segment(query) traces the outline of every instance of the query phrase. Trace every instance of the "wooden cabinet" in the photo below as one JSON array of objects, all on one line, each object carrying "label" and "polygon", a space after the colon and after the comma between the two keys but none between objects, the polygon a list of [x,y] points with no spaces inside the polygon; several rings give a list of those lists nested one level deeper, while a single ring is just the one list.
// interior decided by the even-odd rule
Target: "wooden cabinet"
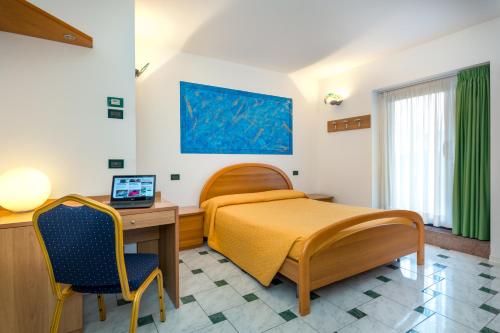
[{"label": "wooden cabinet", "polygon": [[[2,321],[0,331],[16,333],[30,332],[49,333],[49,329],[56,299],[53,295],[45,262],[41,249],[32,226],[15,227],[18,224],[3,224],[2,214],[7,215],[6,211],[0,211],[0,317]],[[61,333],[81,330],[83,325],[83,307],[82,294],[76,293],[65,301],[62,314],[59,332]]]},{"label": "wooden cabinet", "polygon": [[321,201],[329,202],[333,202],[334,198],[333,196],[324,194],[307,194],[307,196],[311,199]]},{"label": "wooden cabinet", "polygon": [[180,249],[187,249],[197,247],[203,245],[203,232],[204,210],[195,206],[190,206],[188,207],[180,207],[179,212],[179,243]]}]

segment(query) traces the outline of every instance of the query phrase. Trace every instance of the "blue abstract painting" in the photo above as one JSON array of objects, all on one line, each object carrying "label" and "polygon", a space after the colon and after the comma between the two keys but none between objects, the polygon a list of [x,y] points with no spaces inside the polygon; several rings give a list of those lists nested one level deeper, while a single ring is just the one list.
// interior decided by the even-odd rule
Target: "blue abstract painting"
[{"label": "blue abstract painting", "polygon": [[292,114],[293,106],[292,99],[256,93],[185,82],[180,82],[181,153],[222,154],[268,154],[289,155],[293,154],[293,133]]}]

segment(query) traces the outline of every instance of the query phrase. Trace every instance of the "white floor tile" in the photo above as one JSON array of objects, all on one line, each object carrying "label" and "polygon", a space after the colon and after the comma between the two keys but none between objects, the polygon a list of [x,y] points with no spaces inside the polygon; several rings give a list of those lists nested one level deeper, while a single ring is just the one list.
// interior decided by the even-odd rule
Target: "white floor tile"
[{"label": "white floor tile", "polygon": [[[312,327],[322,333],[330,333],[338,330],[357,320],[356,318],[339,308],[327,301],[320,298],[311,302],[311,313],[308,315],[300,318]],[[295,314],[299,315],[298,306],[294,310]]]},{"label": "white floor tile", "polygon": [[368,302],[373,299],[359,291],[352,288],[345,284],[334,284],[321,288],[314,292],[319,295],[326,300],[346,311],[350,310],[360,305]]},{"label": "white floor tile", "polygon": [[265,290],[266,288],[255,279],[249,275],[243,273],[227,277],[225,280],[241,295],[245,295],[259,290]]},{"label": "white floor tile", "polygon": [[370,332],[377,333],[396,333],[396,331],[389,327],[373,319],[368,316],[366,316],[347,326],[340,330],[339,333],[366,333]]},{"label": "white floor tile", "polygon": [[255,296],[256,295],[265,303],[278,313],[282,312],[293,307],[298,303],[298,299],[296,297],[296,289],[284,283],[261,290],[255,292]]},{"label": "white floor tile", "polygon": [[208,290],[213,289],[217,287],[212,280],[210,280],[203,272],[198,274],[193,274],[190,276],[180,280],[180,295],[181,297],[194,294],[199,292]]},{"label": "white floor tile", "polygon": [[225,316],[237,330],[239,333],[255,333],[262,332],[285,322],[285,320],[278,315],[268,306],[260,300],[253,300],[255,301],[248,302],[244,304],[230,309],[223,312]]},{"label": "white floor tile", "polygon": [[476,331],[469,328],[450,319],[436,313],[415,327],[414,330],[420,333],[471,333]]},{"label": "white floor tile", "polygon": [[499,332],[500,332],[500,316],[497,316],[490,322],[486,325],[486,327],[496,331]]},{"label": "white floor tile", "polygon": [[220,287],[206,291],[194,294],[196,300],[208,315],[214,314],[231,308],[246,303],[246,300],[240,295],[231,287],[228,285]]},{"label": "white floor tile", "polygon": [[360,310],[369,316],[398,331],[406,331],[426,319],[426,317],[410,308],[405,307],[391,300],[381,296],[366,304],[359,307]]},{"label": "white floor tile", "polygon": [[164,322],[159,321],[159,314],[154,314],[153,317],[157,326],[159,333],[179,333],[190,332],[213,325],[201,307],[195,302],[183,305],[175,311],[167,312],[166,321]]},{"label": "white floor tile", "polygon": [[195,332],[198,333],[238,333],[234,327],[233,327],[229,321],[225,320],[225,321],[220,322],[209,327],[204,328],[197,331]]},{"label": "white floor tile", "polygon": [[266,331],[266,333],[316,333],[318,332],[309,325],[300,319],[297,318],[275,327],[270,330]]},{"label": "white floor tile", "polygon": [[485,326],[495,315],[488,312],[477,307],[457,300],[445,295],[439,295],[425,303],[424,307],[436,312],[473,329],[479,330]]},{"label": "white floor tile", "polygon": [[404,306],[408,308],[413,309],[423,304],[432,298],[433,296],[424,293],[417,289],[410,288],[406,288],[402,285],[395,281],[391,281],[373,289],[375,292]]},{"label": "white floor tile", "polygon": [[412,288],[419,290],[425,289],[425,288],[429,287],[437,282],[442,279],[436,275],[432,275],[432,277],[425,276],[421,274],[411,271],[404,269],[399,269],[392,272],[386,275],[385,276],[395,281],[405,287]]},{"label": "white floor tile", "polygon": [[477,306],[477,307],[486,302],[494,295],[478,290],[478,288],[474,286],[474,287],[461,282],[460,280],[454,280],[454,281],[445,279],[429,287],[430,290],[433,290],[451,297],[464,302]]},{"label": "white floor tile", "polygon": [[246,274],[243,272],[233,264],[229,262],[227,263],[219,263],[217,260],[216,263],[206,266],[203,270],[206,275],[212,280],[216,281],[230,278],[228,277],[239,276]]}]

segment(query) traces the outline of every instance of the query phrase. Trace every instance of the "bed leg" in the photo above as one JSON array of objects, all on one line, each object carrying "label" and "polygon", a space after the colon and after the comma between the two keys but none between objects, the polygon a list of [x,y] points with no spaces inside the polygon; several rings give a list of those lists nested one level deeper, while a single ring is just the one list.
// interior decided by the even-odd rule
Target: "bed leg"
[{"label": "bed leg", "polygon": [[302,316],[308,315],[310,312],[310,280],[309,259],[305,262],[299,260],[299,276],[297,288],[298,288],[299,306],[299,314]]},{"label": "bed leg", "polygon": [[424,249],[423,247],[417,251],[417,265],[423,265],[425,260]]}]

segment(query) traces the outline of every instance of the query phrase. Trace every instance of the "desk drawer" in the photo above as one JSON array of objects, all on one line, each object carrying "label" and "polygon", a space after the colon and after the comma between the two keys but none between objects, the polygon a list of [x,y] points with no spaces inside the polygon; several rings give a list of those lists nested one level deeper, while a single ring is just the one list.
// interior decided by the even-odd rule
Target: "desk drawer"
[{"label": "desk drawer", "polygon": [[122,217],[123,225],[123,230],[128,230],[132,229],[150,227],[155,226],[175,223],[175,211],[170,210],[168,211],[164,211],[148,213],[137,214],[131,215],[126,215]]}]

